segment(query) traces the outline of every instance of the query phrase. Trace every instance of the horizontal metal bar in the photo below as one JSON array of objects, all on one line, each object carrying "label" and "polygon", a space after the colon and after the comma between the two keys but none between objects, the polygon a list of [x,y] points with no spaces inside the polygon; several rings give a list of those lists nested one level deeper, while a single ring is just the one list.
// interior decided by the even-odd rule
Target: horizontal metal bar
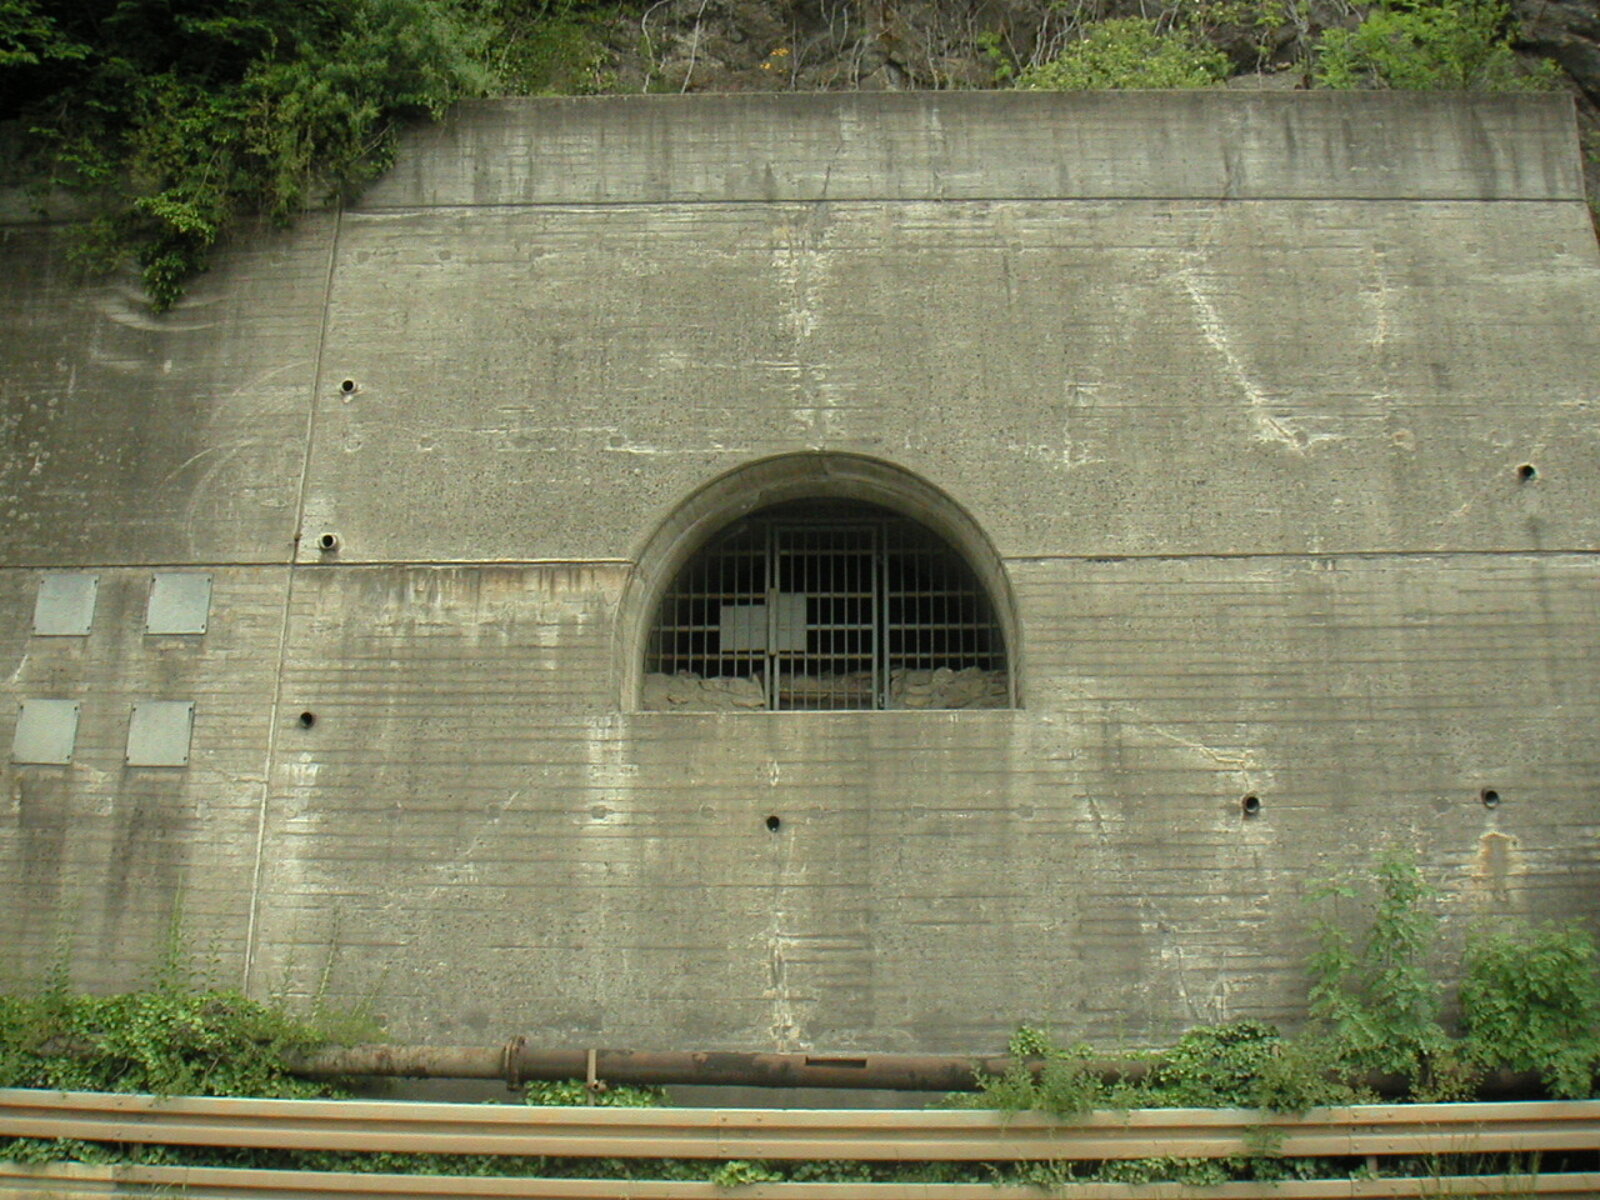
[{"label": "horizontal metal bar", "polygon": [[243,1169],[0,1163],[0,1196],[22,1200],[97,1200],[103,1197],[138,1200],[181,1195],[186,1200],[306,1200],[317,1197],[351,1197],[387,1200],[434,1200],[439,1197],[486,1197],[508,1200],[724,1200],[733,1195],[750,1200],[1038,1200],[1044,1194],[1070,1200],[1410,1200],[1425,1197],[1505,1197],[1592,1198],[1600,1193],[1600,1173],[1230,1183],[1200,1186],[1172,1184],[1065,1183],[1044,1191],[1036,1186],[983,1183],[767,1183],[742,1186],[735,1192],[712,1182],[426,1176]]},{"label": "horizontal metal bar", "polygon": [[1242,1110],[1159,1109],[1093,1113],[1071,1123],[1031,1114],[973,1111],[572,1108],[348,1101],[255,1100],[52,1092],[0,1089],[0,1136],[233,1147],[589,1157],[898,1161],[1009,1161],[1129,1159],[1155,1156],[1224,1157],[1252,1154],[1265,1136],[1282,1156],[1437,1154],[1587,1150],[1600,1146],[1600,1101],[1368,1106],[1314,1110],[1302,1116]]}]

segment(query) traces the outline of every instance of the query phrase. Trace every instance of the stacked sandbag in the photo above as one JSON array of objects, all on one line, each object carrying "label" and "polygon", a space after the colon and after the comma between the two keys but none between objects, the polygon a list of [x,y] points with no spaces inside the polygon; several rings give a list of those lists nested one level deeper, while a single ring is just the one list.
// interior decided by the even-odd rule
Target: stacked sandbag
[{"label": "stacked sandbag", "polygon": [[704,678],[694,672],[682,671],[675,674],[652,673],[645,676],[642,692],[642,707],[649,711],[736,711],[766,708],[763,686],[759,679],[732,676]]},{"label": "stacked sandbag", "polygon": [[1008,679],[1005,671],[970,667],[957,670],[942,667],[930,670],[896,668],[890,672],[889,707],[920,709],[1002,708],[1009,705]]}]

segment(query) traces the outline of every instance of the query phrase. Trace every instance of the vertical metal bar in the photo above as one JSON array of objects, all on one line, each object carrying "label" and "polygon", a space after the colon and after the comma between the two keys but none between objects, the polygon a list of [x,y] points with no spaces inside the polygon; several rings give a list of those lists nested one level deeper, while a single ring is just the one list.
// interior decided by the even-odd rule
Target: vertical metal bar
[{"label": "vertical metal bar", "polygon": [[946,567],[950,576],[955,598],[957,628],[954,632],[958,670],[963,669],[971,664],[972,640],[969,635],[970,622],[968,610],[968,602],[969,594],[964,576],[955,569],[957,564],[947,557]]},{"label": "vertical metal bar", "polygon": [[918,589],[920,594],[919,621],[922,626],[918,633],[920,666],[927,671],[934,667],[934,646],[931,640],[937,618],[937,581],[931,574],[926,550],[920,547],[916,556],[919,566]]},{"label": "vertical metal bar", "polygon": [[778,530],[772,526],[766,526],[763,542],[765,551],[762,561],[762,591],[765,598],[767,637],[764,654],[764,685],[766,690],[768,709],[776,711],[781,707],[778,677],[778,662],[776,632],[776,600],[778,584]]},{"label": "vertical metal bar", "polygon": [[852,561],[849,551],[849,536],[840,530],[819,537],[820,547],[827,556],[827,571],[823,573],[820,555],[818,585],[830,590],[834,595],[827,612],[829,668],[825,705],[829,712],[847,706],[846,690],[850,634],[847,628],[851,621],[850,598],[852,586]]},{"label": "vertical metal bar", "polygon": [[870,698],[869,706],[875,710],[887,708],[887,673],[883,667],[884,640],[887,636],[887,605],[884,598],[880,567],[885,540],[884,527],[880,522],[872,527],[870,541],[870,553],[867,563],[867,573],[870,577],[871,599],[869,618],[871,624]]},{"label": "vertical metal bar", "polygon": [[[708,581],[717,557],[714,546],[712,554],[701,554],[685,575],[685,588],[679,594],[674,617],[678,625],[691,627],[677,631],[673,675],[680,668],[679,652],[682,656],[681,667],[706,679],[713,673],[710,661],[712,634],[693,628],[698,625],[709,625],[712,602],[708,594]],[[720,604],[716,610],[720,622]]]},{"label": "vertical metal bar", "polygon": [[838,538],[824,529],[812,531],[810,538],[811,557],[808,564],[811,568],[807,580],[808,592],[813,591],[828,598],[818,608],[818,624],[823,627],[820,632],[817,682],[813,686],[817,693],[814,707],[824,711],[831,711],[838,705],[840,636],[837,627],[840,622],[840,595],[847,566],[838,556]]},{"label": "vertical metal bar", "polygon": [[933,565],[926,549],[922,548],[918,551],[919,571],[919,591],[923,594],[919,606],[924,627],[919,634],[921,666],[930,671],[936,668],[934,635],[938,612],[937,580],[932,570]]},{"label": "vertical metal bar", "polygon": [[830,597],[825,607],[819,610],[820,622],[825,630],[821,646],[822,660],[819,666],[822,682],[818,687],[819,696],[818,707],[829,712],[839,707],[841,683],[840,673],[845,664],[840,657],[844,644],[844,636],[839,626],[848,620],[846,605],[849,571],[848,558],[841,551],[842,537],[837,532],[820,530],[814,535],[815,557],[814,588]]},{"label": "vertical metal bar", "polygon": [[838,708],[855,708],[860,706],[854,692],[853,676],[859,663],[862,583],[860,577],[861,557],[859,551],[859,531],[838,534],[838,543],[844,558],[846,594],[840,605],[841,612],[838,624],[844,626],[837,634],[840,657],[836,678],[835,703]]},{"label": "vertical metal bar", "polygon": [[829,628],[835,605],[836,577],[824,567],[837,564],[825,564],[824,557],[828,550],[828,539],[820,529],[812,528],[806,531],[803,575],[803,593],[816,598],[816,647],[813,655],[810,643],[811,608],[808,600],[808,642],[806,658],[810,669],[802,672],[808,694],[805,707],[825,711],[831,707],[829,672],[834,644],[834,632]]},{"label": "vertical metal bar", "polygon": [[[911,521],[865,513],[845,521],[818,524],[764,519],[728,531],[686,563],[663,596],[645,648],[645,671],[671,675],[687,671],[705,678],[762,676],[765,704],[771,709],[881,709],[895,706],[892,679],[895,670],[929,673],[941,667],[1003,673],[1006,703],[1017,704],[1016,672],[986,586],[956,550]],[[736,649],[720,640],[724,609],[763,605],[766,645]],[[810,598],[798,628],[785,626],[779,600]],[[794,648],[779,648],[786,634]]]},{"label": "vertical metal bar", "polygon": [[890,692],[892,669],[892,661],[895,633],[890,627],[894,618],[892,540],[886,532],[880,546],[874,569],[878,577],[882,606],[878,619],[882,630],[881,677],[882,708],[892,708]]},{"label": "vertical metal bar", "polygon": [[955,643],[951,636],[953,629],[952,597],[951,590],[953,582],[942,569],[943,563],[936,550],[930,546],[929,553],[930,563],[938,578],[937,591],[939,603],[935,629],[935,643],[940,660],[939,665],[949,668],[954,661]]},{"label": "vertical metal bar", "polygon": [[714,554],[704,557],[693,583],[697,623],[702,627],[694,633],[688,647],[691,657],[691,669],[704,678],[734,674],[737,652],[721,644],[722,617],[724,606],[730,603],[728,583],[729,569],[737,570],[737,539],[724,538]]},{"label": "vertical metal bar", "polygon": [[[806,594],[811,585],[806,572],[806,559],[810,551],[808,531],[803,529],[791,529],[786,531],[786,536],[795,553],[785,561],[787,573],[783,583],[797,593]],[[796,684],[801,677],[807,654],[794,655],[791,651],[784,659],[791,708],[804,708],[803,698]],[[805,625],[808,648],[810,636],[809,616]]]}]

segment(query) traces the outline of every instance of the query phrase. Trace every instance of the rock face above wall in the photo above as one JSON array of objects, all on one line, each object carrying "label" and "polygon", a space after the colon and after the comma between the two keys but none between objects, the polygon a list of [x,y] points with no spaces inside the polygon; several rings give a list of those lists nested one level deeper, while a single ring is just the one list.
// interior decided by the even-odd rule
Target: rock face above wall
[{"label": "rock face above wall", "polygon": [[[19,982],[66,939],[81,983],[117,987],[158,957],[173,913],[251,989],[375,1002],[401,1038],[638,1047],[995,1050],[1019,1020],[1102,1040],[1161,1040],[1188,1022],[1300,1014],[1307,882],[1391,839],[1411,846],[1444,892],[1453,931],[1475,916],[1600,916],[1597,583],[1600,530],[1600,278],[1565,99],[1216,94],[1183,96],[891,95],[607,98],[470,105],[412,138],[393,174],[347,211],[234,249],[182,307],[154,320],[117,288],[70,282],[54,228],[26,221],[0,227],[10,258],[31,266],[0,302],[0,416],[14,452],[0,466],[0,690],[9,701],[78,704],[72,761],[8,761],[0,776],[0,984]],[[749,684],[641,675],[662,588],[713,537],[777,504],[793,520],[882,505],[944,537],[992,591],[1005,633],[1005,671],[892,676],[893,711],[754,712]],[[187,763],[128,761],[132,713],[149,701],[195,705]],[[147,625],[153,574],[207,575],[213,604],[203,633]],[[34,631],[42,581],[61,571],[97,575],[98,609],[78,632]]]},{"label": "rock face above wall", "polygon": [[1557,61],[1582,92],[1592,110],[1600,105],[1600,10],[1586,0],[1516,0],[1513,9],[1521,25],[1520,46],[1528,52]]},{"label": "rock face above wall", "polygon": [[[865,90],[988,87],[994,83],[996,62],[983,48],[979,35],[989,35],[1013,59],[1026,63],[1049,55],[1078,23],[1094,19],[1153,16],[1152,6],[1133,0],[1106,0],[1068,12],[1046,0],[906,0],[890,5],[873,1],[821,5],[791,0],[667,0],[652,7],[643,24],[621,21],[610,44],[616,81],[623,90],[642,91],[652,75],[658,87],[704,92]],[[1512,12],[1520,27],[1514,45],[1526,56],[1554,58],[1594,105],[1600,102],[1600,20],[1589,0],[1512,0]],[[1351,4],[1312,0],[1275,28],[1252,19],[1206,22],[1205,37],[1229,55],[1240,72],[1292,67],[1310,51],[1317,34],[1353,22]]]},{"label": "rock face above wall", "polygon": [[[985,48],[985,38],[1001,53],[1000,61],[1026,64],[1050,57],[1082,22],[1104,18],[1153,16],[1155,9],[1139,0],[1098,0],[1097,4],[1065,6],[1040,0],[905,0],[892,4],[862,0],[817,5],[800,0],[669,0],[652,6],[642,22],[622,21],[603,33],[604,80],[574,76],[565,85],[579,88],[601,82],[627,93],[661,90],[704,94],[990,88],[995,85],[997,59]],[[1275,26],[1257,21],[1252,14],[1236,22],[1205,21],[1205,37],[1228,56],[1238,73],[1226,86],[1280,90],[1307,86],[1307,63],[1318,37],[1327,29],[1351,26],[1356,9],[1333,0],[1296,4],[1293,18]],[[1600,16],[1591,0],[1512,0],[1516,49],[1529,63],[1550,58],[1563,69],[1567,90],[1579,100],[1580,119],[1591,146],[1600,145]],[[1600,157],[1586,163],[1590,196],[1600,197]]]}]

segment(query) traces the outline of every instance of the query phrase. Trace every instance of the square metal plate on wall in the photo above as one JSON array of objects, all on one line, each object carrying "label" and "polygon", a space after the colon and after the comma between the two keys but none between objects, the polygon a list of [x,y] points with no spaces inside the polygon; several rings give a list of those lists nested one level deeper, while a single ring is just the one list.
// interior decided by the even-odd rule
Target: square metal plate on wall
[{"label": "square metal plate on wall", "polygon": [[190,572],[163,572],[152,575],[145,629],[146,634],[198,635],[206,633],[212,589],[212,576]]},{"label": "square metal plate on wall", "polygon": [[188,765],[194,710],[194,702],[172,701],[147,701],[134,704],[129,726],[126,760],[128,766],[165,767],[182,767]]},{"label": "square metal plate on wall", "polygon": [[52,699],[32,699],[21,701],[13,743],[12,762],[20,764],[71,765],[80,711],[79,701]]},{"label": "square metal plate on wall", "polygon": [[46,574],[41,578],[34,611],[33,634],[43,636],[86,636],[91,630],[97,595],[98,575],[89,573],[64,572]]}]

